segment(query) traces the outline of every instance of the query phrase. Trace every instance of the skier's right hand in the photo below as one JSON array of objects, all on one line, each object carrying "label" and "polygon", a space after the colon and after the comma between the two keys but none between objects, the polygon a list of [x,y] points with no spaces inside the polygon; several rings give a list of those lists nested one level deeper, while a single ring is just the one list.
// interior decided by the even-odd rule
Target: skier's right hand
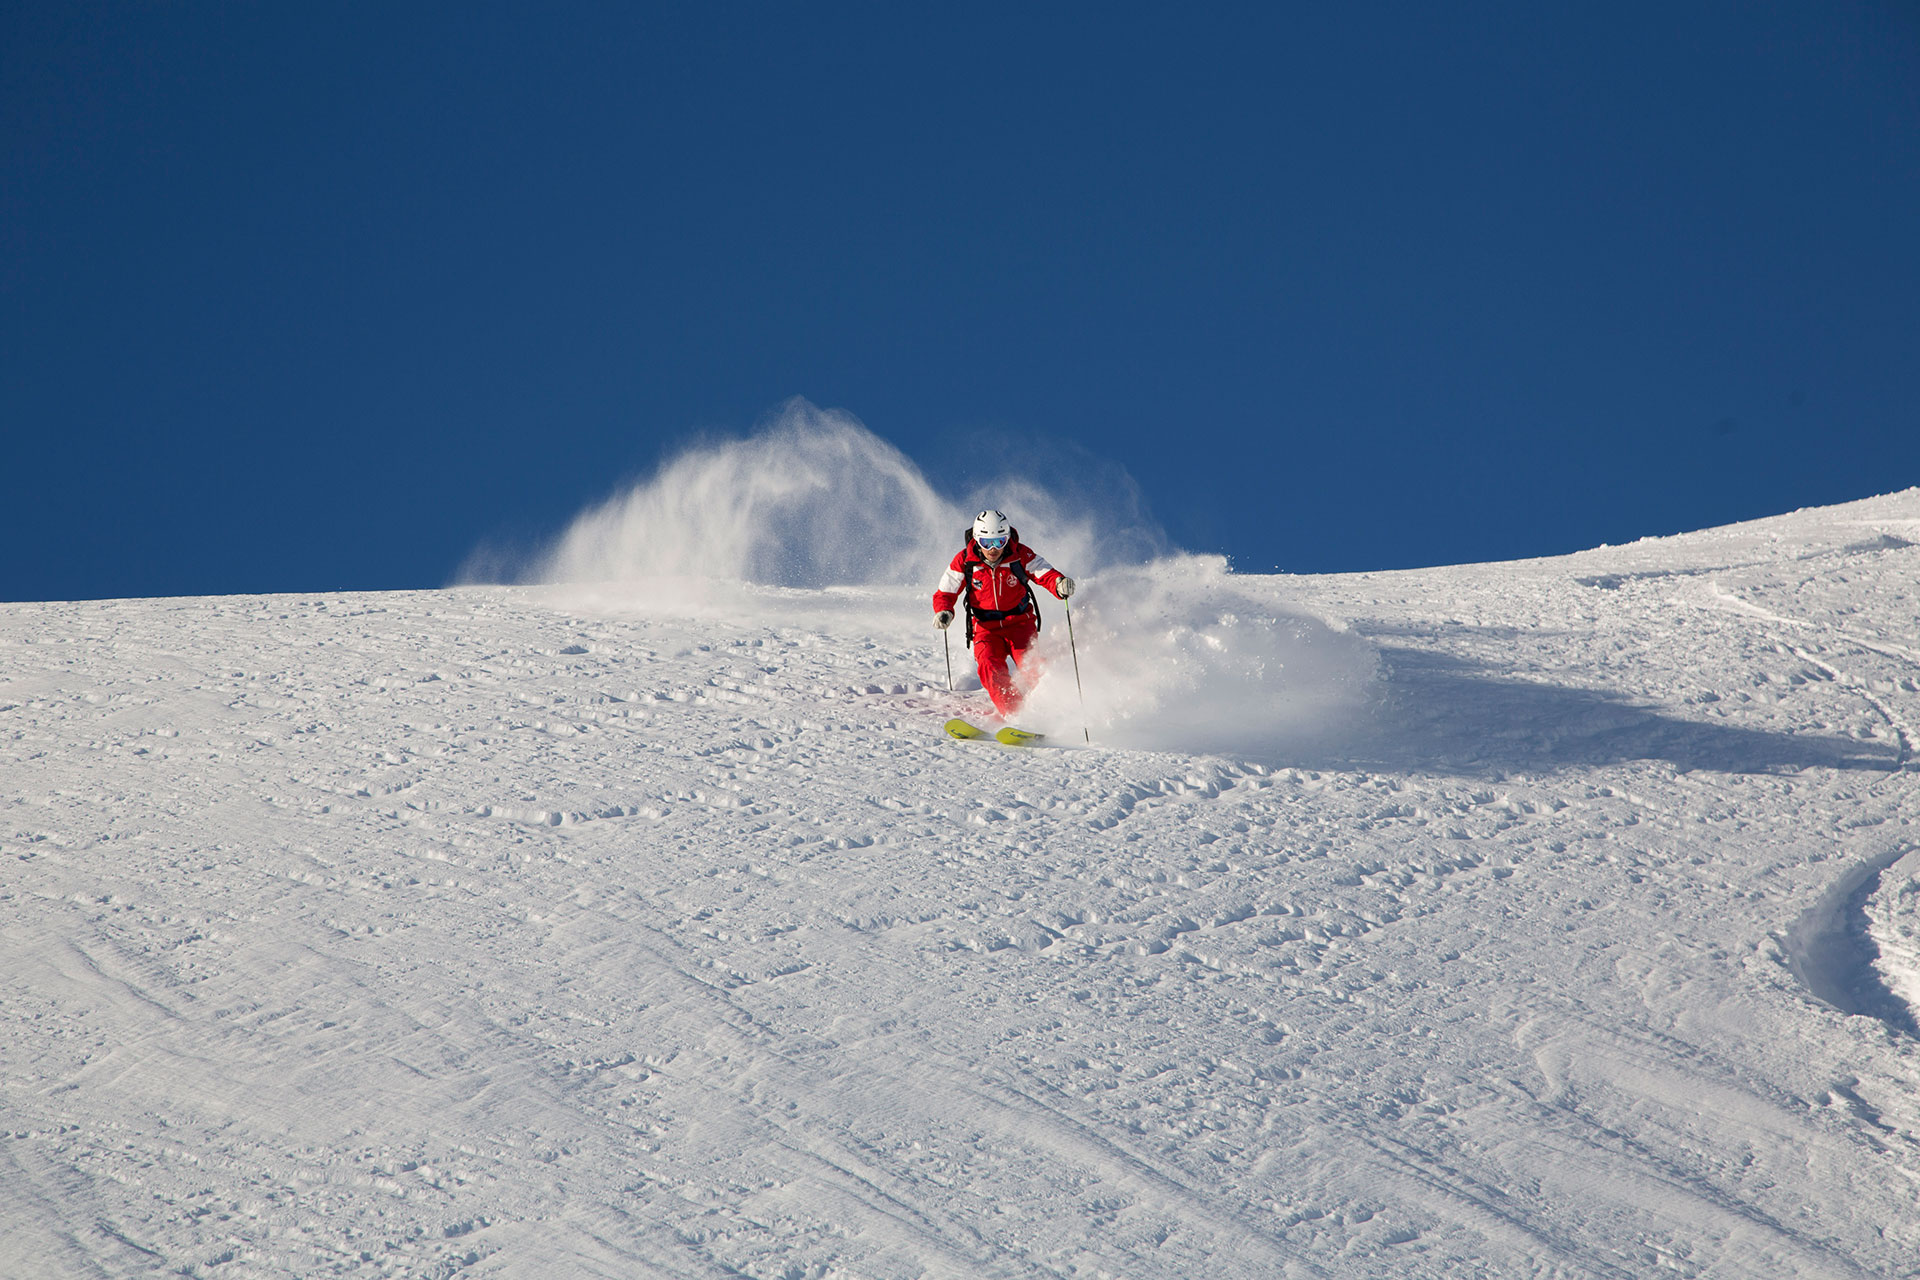
[{"label": "skier's right hand", "polygon": [[944,630],[950,625],[954,617],[953,610],[943,610],[936,613],[934,619],[936,627]]}]

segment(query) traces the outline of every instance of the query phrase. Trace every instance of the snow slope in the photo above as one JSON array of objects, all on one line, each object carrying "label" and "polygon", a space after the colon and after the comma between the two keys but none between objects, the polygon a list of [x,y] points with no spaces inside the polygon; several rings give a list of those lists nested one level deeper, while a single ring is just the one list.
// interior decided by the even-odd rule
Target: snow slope
[{"label": "snow slope", "polygon": [[1087,575],[1074,615],[1095,745],[1085,749],[1058,651],[1035,710],[1068,746],[1022,751],[942,739],[939,721],[984,699],[950,693],[921,588],[791,589],[700,583],[0,605],[0,1273],[7,1276],[1376,1277],[1920,1275],[1920,1047],[1907,1001],[1920,997],[1913,747],[1920,720],[1920,490],[1562,559],[1335,577],[1248,577],[1181,560]]}]

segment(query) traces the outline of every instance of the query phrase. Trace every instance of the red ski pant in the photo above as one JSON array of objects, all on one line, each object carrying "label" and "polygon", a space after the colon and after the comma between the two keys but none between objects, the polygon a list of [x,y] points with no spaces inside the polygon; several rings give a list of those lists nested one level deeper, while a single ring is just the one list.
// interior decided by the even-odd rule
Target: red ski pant
[{"label": "red ski pant", "polygon": [[976,622],[973,644],[980,680],[1002,717],[1011,717],[1019,710],[1023,697],[1008,670],[1009,660],[1017,667],[1024,667],[1027,653],[1037,635],[1038,628],[1030,616],[1022,616],[991,624]]}]

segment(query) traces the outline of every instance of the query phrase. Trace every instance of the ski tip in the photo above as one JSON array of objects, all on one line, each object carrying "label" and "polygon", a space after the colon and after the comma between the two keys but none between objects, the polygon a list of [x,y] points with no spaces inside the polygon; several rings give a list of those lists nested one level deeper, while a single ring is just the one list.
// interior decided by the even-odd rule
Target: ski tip
[{"label": "ski tip", "polygon": [[956,718],[946,721],[945,730],[952,737],[963,739],[972,739],[986,736],[986,731],[963,719]]}]

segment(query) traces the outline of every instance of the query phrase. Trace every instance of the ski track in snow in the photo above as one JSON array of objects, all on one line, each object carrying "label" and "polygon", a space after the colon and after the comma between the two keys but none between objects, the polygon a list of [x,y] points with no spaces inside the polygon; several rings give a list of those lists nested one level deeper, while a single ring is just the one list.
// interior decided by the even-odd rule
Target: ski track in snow
[{"label": "ski track in snow", "polygon": [[[0,1275],[826,1276],[1865,1276],[1920,1274],[1920,1050],[1900,1018],[1835,1008],[1835,982],[1873,982],[1884,1001],[1920,999],[1912,724],[1920,703],[1920,490],[1567,558],[1409,572],[1235,579],[1236,589],[1347,624],[1379,651],[1383,673],[1372,709],[1289,758],[951,743],[939,723],[981,701],[949,692],[921,592],[769,593],[757,609],[697,618],[536,588],[0,605]],[[1796,923],[1826,902],[1817,976]]]}]

